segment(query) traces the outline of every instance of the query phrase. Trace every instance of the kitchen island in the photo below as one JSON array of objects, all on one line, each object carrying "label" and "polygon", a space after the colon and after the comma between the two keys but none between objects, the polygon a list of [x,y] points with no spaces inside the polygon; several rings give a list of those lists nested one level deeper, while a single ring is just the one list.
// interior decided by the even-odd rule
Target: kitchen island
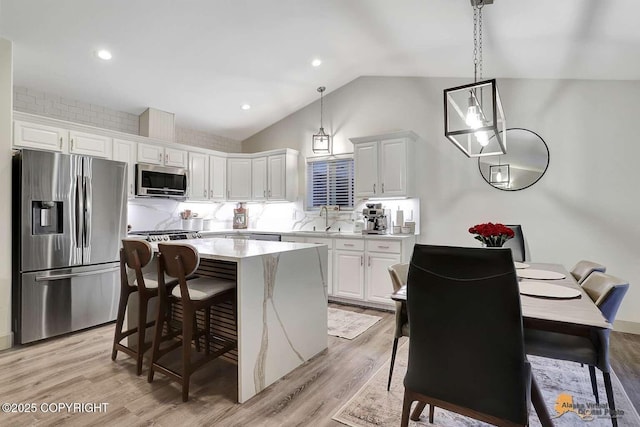
[{"label": "kitchen island", "polygon": [[[215,271],[221,269],[220,265],[234,266],[237,284],[237,338],[238,402],[243,403],[282,377],[327,348],[327,306],[328,302],[327,287],[328,246],[314,244],[209,238],[180,241],[194,246],[200,254],[201,263],[198,271]],[[156,250],[158,244],[152,244]]]}]

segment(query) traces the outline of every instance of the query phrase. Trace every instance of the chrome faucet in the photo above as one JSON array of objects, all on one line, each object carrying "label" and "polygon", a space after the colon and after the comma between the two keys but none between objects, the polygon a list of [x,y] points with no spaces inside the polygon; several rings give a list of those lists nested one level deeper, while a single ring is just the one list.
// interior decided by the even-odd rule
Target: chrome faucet
[{"label": "chrome faucet", "polygon": [[328,210],[326,205],[325,205],[321,207],[320,212],[320,217],[322,217],[322,213],[323,209],[325,213],[325,232],[329,230],[330,228],[329,224],[328,223]]}]

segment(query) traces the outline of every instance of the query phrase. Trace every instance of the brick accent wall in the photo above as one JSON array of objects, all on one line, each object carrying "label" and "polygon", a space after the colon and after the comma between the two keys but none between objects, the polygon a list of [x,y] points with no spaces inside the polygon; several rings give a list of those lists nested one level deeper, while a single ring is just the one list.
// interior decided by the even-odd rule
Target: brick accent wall
[{"label": "brick accent wall", "polygon": [[139,135],[139,121],[137,115],[110,109],[105,107],[74,100],[24,87],[14,86],[14,109],[23,112],[46,116],[54,118],[132,134]]},{"label": "brick accent wall", "polygon": [[[97,127],[131,134],[139,135],[139,119],[137,115],[75,100],[56,95],[19,86],[14,86],[14,99],[13,106],[14,110]],[[213,134],[186,128],[176,127],[176,143],[227,152],[242,152],[241,142]]]},{"label": "brick accent wall", "polygon": [[200,147],[203,148],[226,152],[238,153],[242,152],[240,141],[235,140],[212,134],[188,128],[176,127],[176,142],[182,144]]}]

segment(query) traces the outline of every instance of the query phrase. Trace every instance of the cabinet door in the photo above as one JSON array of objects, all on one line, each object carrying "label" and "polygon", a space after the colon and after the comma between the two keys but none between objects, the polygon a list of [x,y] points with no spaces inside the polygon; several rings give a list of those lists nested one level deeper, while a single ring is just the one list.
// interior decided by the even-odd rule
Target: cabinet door
[{"label": "cabinet door", "polygon": [[164,148],[164,165],[167,166],[183,168],[187,168],[188,158],[188,154],[186,151],[172,148]]},{"label": "cabinet door", "polygon": [[111,148],[112,138],[92,134],[70,131],[69,136],[70,140],[69,151],[72,154],[86,155],[95,157],[110,158],[111,156]]},{"label": "cabinet door", "polygon": [[14,126],[13,145],[16,147],[24,147],[44,150],[61,152],[66,145],[68,138],[68,131],[63,129],[54,127],[18,121],[14,121]]},{"label": "cabinet door", "polygon": [[227,161],[227,200],[238,201],[246,201],[251,200],[251,189],[252,185],[251,172],[251,159],[245,158],[229,158]]},{"label": "cabinet door", "polygon": [[269,200],[286,200],[286,158],[284,154],[281,155],[268,156],[268,186],[267,195]]},{"label": "cabinet door", "polygon": [[389,297],[393,291],[391,280],[388,271],[388,267],[392,265],[400,262],[400,254],[366,253],[367,260],[366,281],[366,297],[368,301],[393,305],[393,300]]},{"label": "cabinet door", "polygon": [[198,153],[188,153],[189,165],[188,200],[193,201],[209,200],[209,190],[208,186],[209,182],[209,155]]},{"label": "cabinet door", "polygon": [[217,156],[209,156],[209,196],[210,200],[226,200],[226,158]]},{"label": "cabinet door", "polygon": [[252,159],[252,200],[267,200],[267,193],[268,189],[267,184],[267,159],[268,158],[264,157]]},{"label": "cabinet door", "polygon": [[378,187],[378,142],[369,142],[365,143],[354,144],[355,189],[356,198],[365,197],[372,197],[380,194],[380,190]]},{"label": "cabinet door", "polygon": [[113,142],[113,154],[112,158],[113,160],[127,163],[127,194],[129,199],[135,198],[135,170],[136,148],[136,143],[134,142],[124,140],[114,139]]},{"label": "cabinet door", "polygon": [[138,143],[137,154],[137,161],[139,162],[152,164],[159,165],[163,165],[164,148],[160,146],[152,145],[150,144]]},{"label": "cabinet door", "polygon": [[382,196],[403,196],[407,194],[407,168],[406,161],[407,157],[406,153],[407,147],[407,142],[403,139],[395,139],[391,140],[384,140],[380,142],[380,191]]},{"label": "cabinet door", "polygon": [[334,250],[334,270],[333,291],[334,295],[341,297],[360,299],[364,299],[364,257],[363,252],[351,251]]}]

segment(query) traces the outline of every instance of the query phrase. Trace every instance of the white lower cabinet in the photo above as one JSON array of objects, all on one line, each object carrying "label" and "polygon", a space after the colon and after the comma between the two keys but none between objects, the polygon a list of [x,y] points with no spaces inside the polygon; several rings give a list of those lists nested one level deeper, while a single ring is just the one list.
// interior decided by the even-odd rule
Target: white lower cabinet
[{"label": "white lower cabinet", "polygon": [[334,250],[335,264],[334,279],[335,289],[333,295],[353,299],[364,300],[364,255],[361,251],[343,250]]},{"label": "white lower cabinet", "polygon": [[366,285],[365,296],[367,301],[375,302],[392,305],[394,302],[389,298],[393,290],[388,269],[389,266],[400,262],[400,254],[388,254],[372,252],[367,252]]}]

